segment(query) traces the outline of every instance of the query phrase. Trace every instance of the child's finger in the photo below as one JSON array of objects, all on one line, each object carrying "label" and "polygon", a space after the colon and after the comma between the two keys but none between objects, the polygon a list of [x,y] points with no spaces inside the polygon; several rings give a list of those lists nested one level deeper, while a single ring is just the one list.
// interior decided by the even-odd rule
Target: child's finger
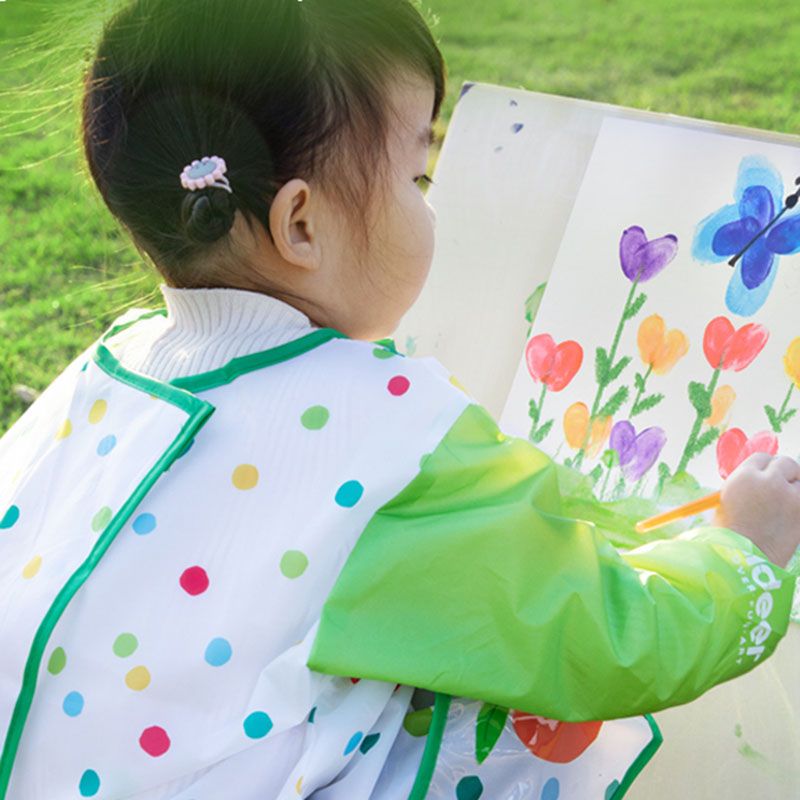
[{"label": "child's finger", "polygon": [[791,483],[800,481],[800,463],[796,460],[787,456],[775,456],[771,462],[768,468],[778,472],[785,478],[787,482]]},{"label": "child's finger", "polygon": [[761,471],[765,470],[772,461],[774,457],[767,453],[760,452],[753,453],[741,463],[735,472],[744,468],[749,468]]}]

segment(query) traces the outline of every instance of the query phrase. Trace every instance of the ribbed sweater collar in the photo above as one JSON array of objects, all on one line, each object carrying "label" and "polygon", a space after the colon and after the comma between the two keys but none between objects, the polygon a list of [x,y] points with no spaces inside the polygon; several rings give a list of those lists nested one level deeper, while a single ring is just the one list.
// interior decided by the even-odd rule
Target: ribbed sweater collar
[{"label": "ribbed sweater collar", "polygon": [[234,358],[278,346],[318,329],[303,312],[286,302],[262,293],[232,288],[175,288],[162,283],[159,287],[166,305],[167,317],[157,316],[132,326],[130,335],[120,334],[114,350],[121,362],[129,368],[163,381],[216,369]]}]

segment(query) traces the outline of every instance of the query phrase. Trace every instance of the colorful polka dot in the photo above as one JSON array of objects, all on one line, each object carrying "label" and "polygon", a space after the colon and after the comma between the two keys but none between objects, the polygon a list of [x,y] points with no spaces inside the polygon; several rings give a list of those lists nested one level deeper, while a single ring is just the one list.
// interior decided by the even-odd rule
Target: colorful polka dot
[{"label": "colorful polka dot", "polygon": [[105,456],[113,450],[117,442],[116,436],[112,435],[108,435],[99,442],[97,449],[97,454],[101,456]]},{"label": "colorful polka dot", "polygon": [[0,529],[9,529],[17,522],[20,516],[20,509],[15,505],[11,505],[0,520]]},{"label": "colorful polka dot", "polygon": [[171,743],[170,739],[166,731],[161,726],[151,726],[143,731],[139,739],[140,746],[147,754],[153,757],[159,757],[168,751]]},{"label": "colorful polka dot", "polygon": [[296,783],[295,788],[295,790],[297,794],[301,794],[302,792],[302,788],[303,776],[301,776]]},{"label": "colorful polka dot", "polygon": [[84,363],[80,371],[85,371],[88,366],[88,361]]},{"label": "colorful polka dot", "polygon": [[410,383],[409,379],[401,375],[392,377],[387,385],[388,392],[394,396],[400,396],[406,393],[410,387]]},{"label": "colorful polka dot", "polygon": [[380,346],[373,349],[372,353],[376,358],[381,359],[387,359],[392,357],[395,355],[393,351],[385,347]]},{"label": "colorful polka dot", "polygon": [[541,794],[541,800],[558,800],[560,793],[560,785],[558,779],[552,776],[543,786]]},{"label": "colorful polka dot", "polygon": [[314,706],[309,713],[308,720],[309,724],[314,722],[315,715],[317,708],[318,707]]},{"label": "colorful polka dot", "polygon": [[412,736],[419,737],[427,735],[432,721],[432,708],[424,708],[409,713],[404,717],[403,724],[404,729]]},{"label": "colorful polka dot", "polygon": [[345,748],[344,753],[345,756],[349,754],[354,751],[361,741],[363,737],[363,733],[359,731],[353,734],[349,740]]},{"label": "colorful polka dot", "polygon": [[64,698],[62,706],[64,713],[71,717],[76,717],[81,713],[84,707],[84,699],[81,693],[76,691],[72,691]]},{"label": "colorful polka dot", "polygon": [[208,589],[210,582],[206,572],[201,566],[194,566],[186,569],[181,575],[179,581],[181,586],[189,595],[196,596],[203,593]]},{"label": "colorful polka dot", "polygon": [[308,559],[306,555],[300,551],[294,550],[289,550],[284,553],[280,562],[280,569],[283,575],[288,578],[296,578],[302,575],[308,566]]},{"label": "colorful polka dot", "polygon": [[62,672],[66,665],[66,653],[62,647],[57,647],[52,652],[47,666],[48,672],[53,675],[57,675]]},{"label": "colorful polka dot", "polygon": [[247,490],[251,489],[257,485],[259,478],[259,474],[257,469],[254,465],[248,464],[241,464],[235,468],[232,477],[233,485],[238,489],[243,490]]},{"label": "colorful polka dot", "polygon": [[310,430],[318,430],[324,427],[328,421],[330,416],[329,411],[325,406],[319,405],[314,405],[305,410],[301,416],[301,422],[304,427]]},{"label": "colorful polka dot", "polygon": [[211,640],[207,646],[205,652],[205,660],[209,665],[217,667],[226,664],[230,659],[232,655],[232,648],[228,640],[222,637],[218,637]]},{"label": "colorful polka dot", "polygon": [[363,494],[364,488],[360,482],[355,480],[350,480],[341,485],[338,489],[335,496],[335,502],[339,505],[345,507],[352,507],[357,503]]},{"label": "colorful polka dot", "polygon": [[359,749],[362,754],[366,754],[378,741],[380,737],[380,733],[373,733],[365,737],[361,743]]},{"label": "colorful polka dot", "polygon": [[99,532],[105,528],[112,519],[113,513],[110,507],[106,506],[100,509],[95,515],[92,520],[92,528],[95,532]]},{"label": "colorful polka dot", "polygon": [[138,666],[131,669],[125,676],[125,684],[132,690],[137,691],[141,691],[147,688],[151,681],[151,676],[148,669],[144,666]]},{"label": "colorful polka dot", "polygon": [[58,440],[66,438],[71,434],[72,430],[72,424],[70,420],[66,419],[61,425],[55,435],[55,438]]},{"label": "colorful polka dot", "polygon": [[458,783],[456,787],[456,794],[457,800],[478,800],[483,793],[483,785],[479,777],[475,775],[463,777]]},{"label": "colorful polka dot", "polygon": [[112,647],[114,654],[121,658],[126,658],[133,654],[138,647],[138,641],[136,636],[131,633],[126,632],[117,636]]},{"label": "colorful polka dot", "polygon": [[267,735],[273,726],[272,721],[266,712],[257,711],[248,715],[244,721],[243,725],[245,733],[249,738],[255,739],[262,738]]},{"label": "colorful polka dot", "polygon": [[36,555],[23,567],[22,574],[23,578],[30,579],[34,577],[38,572],[42,563],[42,558],[40,555]]},{"label": "colorful polka dot", "polygon": [[619,781],[615,780],[606,788],[604,796],[605,800],[612,800],[620,786]]},{"label": "colorful polka dot", "polygon": [[142,513],[135,518],[132,524],[132,527],[135,533],[139,535],[145,535],[151,533],[156,527],[156,517],[150,513]]},{"label": "colorful polka dot", "polygon": [[98,399],[92,406],[89,414],[88,419],[91,424],[98,424],[103,418],[107,411],[107,402],[103,399]]},{"label": "colorful polka dot", "polygon": [[82,775],[79,784],[79,790],[81,797],[92,797],[96,795],[100,787],[100,779],[98,774],[94,770],[88,769]]}]

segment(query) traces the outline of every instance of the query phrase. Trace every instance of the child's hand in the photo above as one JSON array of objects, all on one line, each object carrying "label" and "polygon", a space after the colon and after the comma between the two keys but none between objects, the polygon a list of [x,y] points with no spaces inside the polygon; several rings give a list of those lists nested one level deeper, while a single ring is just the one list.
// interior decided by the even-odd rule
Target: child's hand
[{"label": "child's hand", "polygon": [[715,515],[715,524],[732,530],[752,540],[774,564],[784,568],[800,543],[800,464],[795,459],[785,456],[771,456],[765,453],[754,453],[738,466],[723,484],[721,490],[721,504]]}]

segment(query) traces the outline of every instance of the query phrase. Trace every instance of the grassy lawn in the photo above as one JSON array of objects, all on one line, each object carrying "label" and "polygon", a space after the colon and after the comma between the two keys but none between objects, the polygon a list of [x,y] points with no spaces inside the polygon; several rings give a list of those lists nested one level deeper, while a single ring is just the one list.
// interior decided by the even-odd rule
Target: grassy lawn
[{"label": "grassy lawn", "polygon": [[[435,32],[449,65],[449,92],[437,130],[442,138],[463,80],[474,80],[794,133],[800,129],[800,68],[796,67],[800,6],[766,0],[760,4],[733,0],[423,0],[439,19]],[[105,209],[87,179],[78,144],[77,111],[80,48],[72,47],[70,71],[54,72],[50,39],[33,46],[24,38],[41,30],[50,9],[64,0],[6,0],[0,3],[0,224],[0,435],[26,407],[11,390],[15,383],[41,390],[127,307],[160,305],[159,276],[142,260]],[[45,74],[61,85],[54,91],[32,93],[20,99],[13,91]],[[438,150],[432,149],[432,169]]]}]

